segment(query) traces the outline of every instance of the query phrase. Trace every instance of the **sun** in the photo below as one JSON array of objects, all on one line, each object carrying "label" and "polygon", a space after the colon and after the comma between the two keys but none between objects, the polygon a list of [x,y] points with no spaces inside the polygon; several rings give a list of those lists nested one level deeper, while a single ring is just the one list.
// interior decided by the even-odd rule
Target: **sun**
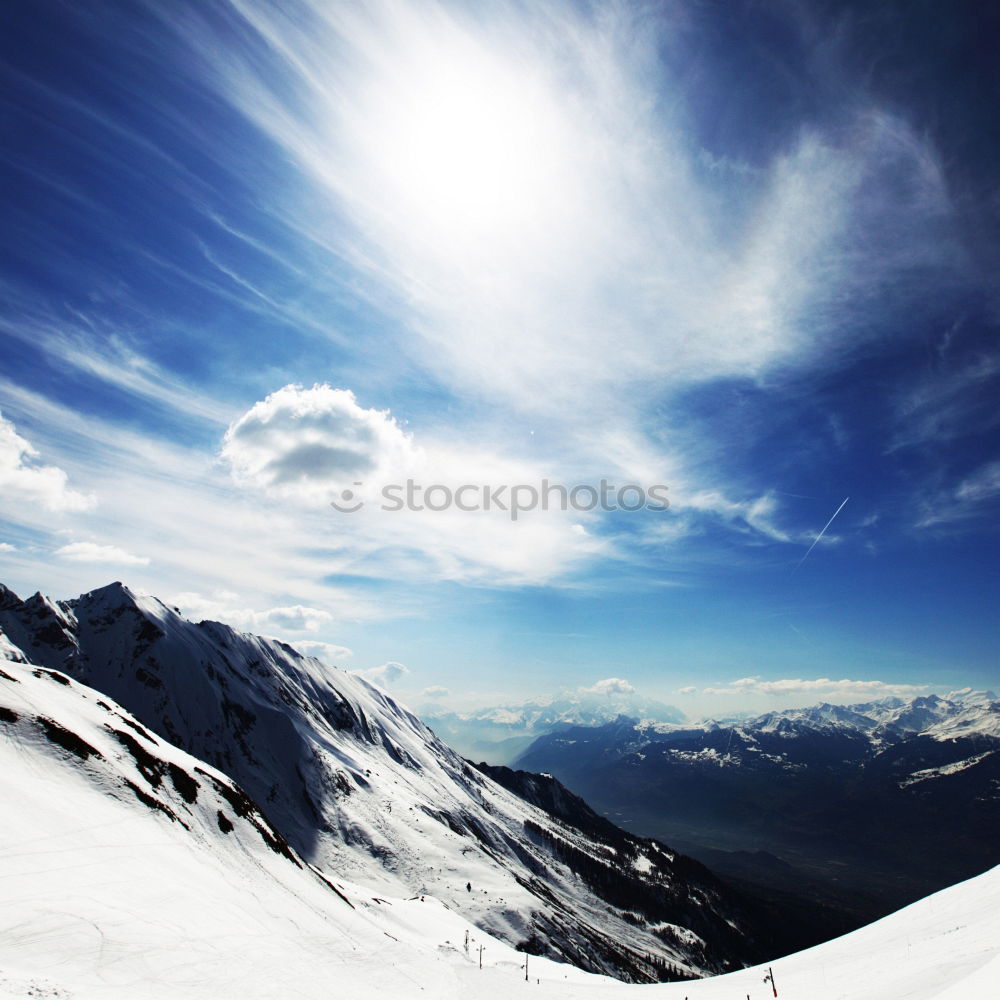
[{"label": "sun", "polygon": [[559,206],[571,181],[572,168],[565,112],[540,68],[490,49],[477,39],[451,36],[414,48],[369,88],[360,150],[384,198],[383,211],[394,214],[394,222],[465,253],[496,252],[502,245],[535,237],[541,229],[555,225]]}]

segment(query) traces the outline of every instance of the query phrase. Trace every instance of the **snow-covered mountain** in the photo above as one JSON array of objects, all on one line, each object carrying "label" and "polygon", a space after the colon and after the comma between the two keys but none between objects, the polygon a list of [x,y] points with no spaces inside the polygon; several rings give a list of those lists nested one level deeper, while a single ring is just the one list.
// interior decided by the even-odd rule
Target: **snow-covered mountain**
[{"label": "snow-covered mountain", "polygon": [[[557,1000],[620,1000],[653,994],[666,1000],[730,1000],[734,997],[773,995],[763,976],[771,974],[779,996],[832,1000],[956,1000],[992,996],[1000,974],[1000,868],[959,884],[850,935],[771,963],[708,979],[656,986],[630,986],[559,963],[525,955],[483,932],[432,895],[389,896],[316,869],[296,852],[228,776],[165,741],[109,697],[62,674],[10,660],[19,655],[8,643],[0,672],[0,885],[0,997],[57,1000],[271,1000],[276,997],[412,1000],[501,1000],[522,989]],[[540,801],[559,793],[543,780],[536,793]]]},{"label": "snow-covered mountain", "polygon": [[641,695],[627,682],[619,678],[609,678],[589,687],[563,691],[554,697],[460,712],[446,711],[429,704],[421,709],[421,715],[440,737],[467,757],[478,760],[485,759],[494,764],[509,764],[538,737],[572,726],[600,726],[624,716],[650,724],[675,724],[684,721],[684,714],[677,708]]},{"label": "snow-covered mountain", "polygon": [[768,870],[748,868],[749,852],[762,851],[802,865],[789,870],[782,887],[797,892],[807,871],[836,892],[864,920],[1000,862],[1000,704],[992,692],[965,692],[844,706],[825,704],[738,720],[712,720],[689,726],[663,725],[623,719],[601,727],[574,727],[541,737],[518,759],[516,767],[551,773],[605,815],[633,831],[664,838],[732,875],[737,872],[719,852],[739,852],[739,872],[750,883],[774,885],[773,857]]},{"label": "snow-covered mountain", "polygon": [[[103,727],[112,725],[116,751],[133,756],[136,767],[160,778],[154,790],[132,779],[134,795],[154,796],[159,811],[180,821],[185,814],[184,787],[147,756],[166,741],[203,764],[184,763],[186,776],[205,785],[209,811],[245,819],[298,857],[340,881],[362,883],[377,895],[432,897],[492,935],[521,947],[636,982],[725,971],[774,950],[768,930],[744,901],[699,865],[649,840],[598,837],[495,783],[438,740],[418,718],[365,680],[305,657],[281,642],[243,634],[215,622],[191,623],[154,598],[136,596],[118,583],[69,601],[53,602],[37,594],[24,602],[7,589],[0,591],[0,627],[8,660],[24,660],[40,668],[5,684],[32,693],[34,721],[16,723],[49,738],[65,729],[62,749],[91,745],[110,761]],[[88,703],[85,732],[73,721],[50,732],[40,718],[55,719],[54,697]],[[220,781],[236,782],[247,795],[225,810]]]},{"label": "snow-covered mountain", "polygon": [[[977,691],[967,688],[951,692],[943,698],[937,695],[919,696],[908,701],[895,697],[849,706],[834,705],[826,703],[806,708],[772,712],[758,717],[740,721],[736,724],[747,730],[794,730],[797,723],[799,731],[834,727],[870,734],[877,741],[890,742],[901,737],[924,734],[941,741],[958,735],[969,736],[980,735],[1000,737],[1000,701],[992,691]],[[704,724],[705,728],[715,728],[721,723],[711,720]]]},{"label": "snow-covered mountain", "polygon": [[[0,858],[0,997],[71,998],[250,998],[359,996],[413,997],[425,989],[440,997],[465,997],[483,945],[484,982],[506,990],[517,984],[525,957],[482,931],[433,897],[393,898],[319,871],[293,849],[230,777],[163,740],[110,698],[57,672],[7,660],[0,664],[0,783],[3,804]],[[594,978],[567,965],[531,959],[531,974],[573,983]]]}]

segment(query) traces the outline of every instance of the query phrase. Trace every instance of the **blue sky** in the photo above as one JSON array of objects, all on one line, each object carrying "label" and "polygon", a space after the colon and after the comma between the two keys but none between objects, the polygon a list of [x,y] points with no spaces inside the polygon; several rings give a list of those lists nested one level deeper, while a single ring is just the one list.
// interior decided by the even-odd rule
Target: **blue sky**
[{"label": "blue sky", "polygon": [[[695,714],[997,684],[1000,377],[997,15],[974,3],[605,3],[257,2],[65,4],[44,0],[10,7],[0,45],[0,186],[6,237],[0,245],[0,561],[8,586],[66,597],[120,578],[189,612],[287,639],[354,670],[396,661],[392,687],[417,704],[425,688],[448,688],[451,704],[520,698],[616,676]],[[477,511],[382,511],[381,488],[408,480],[441,487],[611,483],[669,487],[668,511]],[[361,510],[342,514],[330,506],[348,488]]]}]

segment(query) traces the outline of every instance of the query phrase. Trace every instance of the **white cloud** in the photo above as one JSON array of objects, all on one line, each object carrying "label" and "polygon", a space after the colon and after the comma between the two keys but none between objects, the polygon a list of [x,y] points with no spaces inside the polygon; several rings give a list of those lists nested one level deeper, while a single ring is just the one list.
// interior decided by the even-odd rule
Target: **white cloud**
[{"label": "white cloud", "polygon": [[[255,610],[245,606],[239,595],[228,591],[221,590],[207,596],[194,592],[175,593],[167,602],[178,609],[185,616],[193,620],[213,620],[222,622],[242,631],[266,634],[273,632],[315,633],[332,621],[334,616],[327,610],[301,605],[282,606],[263,610]],[[339,657],[350,656],[351,651],[341,646],[320,641],[293,639],[289,642],[306,655],[315,655],[325,658],[321,653]]]},{"label": "white cloud", "polygon": [[67,544],[56,550],[54,554],[63,559],[76,562],[125,565],[130,566],[147,566],[152,561],[147,557],[137,556],[117,546],[111,545],[104,545],[92,542],[82,541]]},{"label": "white cloud", "polygon": [[351,672],[370,682],[384,688],[388,687],[410,673],[409,669],[404,664],[394,661],[389,661],[377,667]]},{"label": "white cloud", "polygon": [[450,689],[440,685],[432,685],[423,689],[421,693],[425,698],[432,700],[439,700],[447,698],[451,695]]},{"label": "white cloud", "polygon": [[687,686],[677,689],[676,693],[685,696],[694,694],[698,692],[698,688],[695,686]]},{"label": "white cloud", "polygon": [[621,678],[613,677],[598,681],[594,685],[580,689],[582,693],[587,693],[601,695],[630,694],[635,693],[635,687],[629,682]]},{"label": "white cloud", "polygon": [[251,609],[238,607],[239,597],[235,593],[224,591],[217,591],[208,597],[196,592],[185,591],[176,593],[168,597],[164,596],[164,602],[175,608],[183,615],[193,621],[209,620],[222,622],[240,630],[246,630],[253,626],[256,613]]},{"label": "white cloud", "polygon": [[0,542],[0,552],[9,553],[17,551],[17,547],[9,543],[4,542]]},{"label": "white cloud", "polygon": [[309,389],[289,384],[257,403],[230,426],[225,435],[221,454],[229,463],[238,481],[259,487],[272,496],[327,502],[357,481],[403,481],[414,460],[413,445],[388,412],[362,408],[351,391],[318,384]]},{"label": "white cloud", "polygon": [[46,509],[52,511],[81,511],[93,507],[95,499],[69,488],[67,474],[59,467],[37,463],[38,453],[29,442],[20,436],[11,422],[0,414],[0,493],[8,502],[17,503],[40,504]]},{"label": "white cloud", "polygon": [[351,657],[354,653],[348,648],[343,646],[316,640],[295,640],[292,644],[297,650],[307,656],[315,657],[331,665],[336,665],[341,661]]},{"label": "white cloud", "polygon": [[255,616],[255,626],[260,627],[271,627],[294,632],[316,632],[325,624],[331,621],[333,617],[330,612],[320,609],[299,605],[272,608]]},{"label": "white cloud", "polygon": [[751,696],[755,695],[778,696],[808,696],[812,698],[868,700],[892,696],[914,696],[928,689],[928,685],[919,685],[884,682],[879,680],[852,680],[848,679],[834,680],[829,678],[764,680],[760,677],[747,677],[732,681],[723,686],[704,688],[702,694],[714,696]]},{"label": "white cloud", "polygon": [[996,504],[1000,496],[1000,461],[994,461],[981,466],[959,482],[957,486],[940,490],[924,500],[917,527],[954,526],[984,518],[994,518]]},{"label": "white cloud", "polygon": [[977,504],[1000,497],[1000,461],[987,464],[961,482],[955,492],[956,499],[964,503]]},{"label": "white cloud", "polygon": [[[718,490],[700,490],[690,491],[680,488],[672,492],[671,507],[673,515],[670,520],[653,526],[651,540],[672,540],[697,530],[697,521],[691,520],[691,515],[719,520],[735,531],[775,542],[808,546],[816,540],[822,521],[810,530],[795,529],[783,526],[780,521],[788,516],[772,491],[754,498],[740,501],[730,499]],[[821,545],[837,545],[841,537],[827,533],[820,540]]]}]

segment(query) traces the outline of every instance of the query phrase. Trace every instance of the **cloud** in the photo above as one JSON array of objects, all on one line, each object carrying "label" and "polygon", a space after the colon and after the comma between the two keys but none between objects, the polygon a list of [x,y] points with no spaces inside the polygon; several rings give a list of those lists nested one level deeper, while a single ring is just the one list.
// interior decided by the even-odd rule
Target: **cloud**
[{"label": "cloud", "polygon": [[690,695],[694,694],[698,692],[698,688],[695,686],[684,686],[686,687],[679,688],[676,693],[680,695]]},{"label": "cloud", "polygon": [[395,481],[404,478],[413,460],[413,445],[388,412],[361,408],[352,391],[323,384],[307,389],[297,385],[287,385],[258,402],[228,428],[221,452],[239,482],[256,486],[273,496],[324,501],[354,482],[389,476]]},{"label": "cloud", "polygon": [[860,680],[820,678],[810,680],[804,679],[783,679],[767,681],[759,677],[749,677],[735,680],[724,686],[704,688],[702,694],[716,696],[748,696],[757,695],[778,696],[799,695],[823,698],[875,699],[890,696],[913,696],[928,689],[928,685],[899,684],[873,680],[866,681]]},{"label": "cloud", "polygon": [[[538,464],[511,458],[482,446],[468,447],[449,439],[406,435],[389,411],[362,408],[351,390],[287,385],[256,404],[228,428],[221,451],[236,480],[264,501],[291,500],[317,513],[316,540],[326,539],[354,565],[363,562],[370,572],[392,577],[419,575],[503,585],[551,581],[613,552],[609,540],[580,530],[578,523],[586,512],[554,509],[522,513],[516,523],[510,515],[510,492],[520,483],[537,498],[536,486],[555,472]],[[411,479],[421,491],[436,487],[437,507],[422,493],[412,509],[397,502]],[[455,496],[462,486],[461,503],[440,504],[441,496]],[[486,492],[500,499],[484,510]]]},{"label": "cloud", "polygon": [[351,672],[370,682],[384,688],[388,687],[410,673],[410,669],[401,663],[394,661],[388,661],[380,666]]},{"label": "cloud", "polygon": [[293,644],[297,650],[307,656],[313,656],[331,665],[337,665],[338,662],[353,656],[353,651],[343,646],[315,640],[296,640]]},{"label": "cloud", "polygon": [[[698,490],[691,492],[679,489],[672,492],[672,509],[677,516],[665,524],[658,534],[666,533],[668,539],[682,537],[697,530],[698,520],[692,521],[690,515],[703,519],[709,518],[749,537],[793,545],[810,545],[816,542],[821,522],[808,529],[787,527],[778,522],[788,517],[773,491],[745,500],[732,500],[717,490]],[[818,544],[836,545],[841,537],[824,533]]]},{"label": "cloud", "polygon": [[632,684],[621,678],[613,677],[598,681],[590,687],[580,689],[582,693],[602,695],[629,694],[635,693],[636,689]]},{"label": "cloud", "polygon": [[255,620],[258,627],[273,627],[294,632],[317,632],[322,625],[331,621],[333,617],[330,612],[320,609],[298,605],[293,606],[277,607],[258,614]]},{"label": "cloud", "polygon": [[971,506],[996,499],[1000,492],[1000,461],[986,464],[969,477],[962,481],[955,491],[956,500]]},{"label": "cloud", "polygon": [[[263,64],[218,42],[206,24],[190,21],[189,36],[227,100],[274,141],[313,184],[293,224],[345,260],[359,261],[373,293],[413,316],[401,346],[460,394],[507,400],[521,409],[564,419],[570,406],[630,418],[623,386],[634,408],[666,387],[717,377],[757,377],[777,364],[820,357],[832,341],[843,355],[845,331],[870,330],[871,324],[844,322],[885,304],[887,287],[901,300],[928,294],[927,271],[955,273],[957,254],[942,234],[950,207],[941,168],[928,141],[902,119],[874,105],[859,89],[840,88],[837,122],[805,123],[737,182],[706,165],[706,151],[694,141],[685,100],[694,66],[685,16],[653,18],[638,5],[615,5],[590,18],[575,4],[497,5],[476,18],[439,3],[370,3],[362,7],[304,3],[309,28],[263,9],[246,15],[243,27],[265,43],[273,61]],[[327,201],[344,223],[333,238],[316,201]]]},{"label": "cloud", "polygon": [[955,486],[940,491],[923,501],[922,513],[917,523],[918,528],[942,526],[955,526],[972,523],[981,519],[995,517],[996,502],[1000,497],[1000,461],[994,461],[981,466],[963,479]]},{"label": "cloud", "polygon": [[17,547],[9,543],[4,542],[0,542],[0,552],[9,553],[17,551]]},{"label": "cloud", "polygon": [[1000,388],[1000,353],[977,351],[970,357],[949,358],[951,353],[960,349],[952,344],[963,324],[956,323],[942,338],[937,351],[941,356],[935,369],[899,395],[895,402],[896,432],[888,447],[889,452],[900,449],[924,447],[929,443],[945,443],[959,439],[972,433],[981,434],[996,426],[1000,416],[993,402]]},{"label": "cloud", "polygon": [[234,593],[226,591],[217,591],[209,597],[196,592],[186,591],[175,593],[170,596],[164,596],[164,601],[192,621],[212,620],[228,624],[240,630],[245,630],[251,623],[255,615],[252,610],[239,608],[237,604],[239,597]]},{"label": "cloud", "polygon": [[448,698],[451,694],[450,689],[440,685],[433,685],[423,689],[421,693],[425,698],[432,700],[438,700]]},{"label": "cloud", "polygon": [[0,494],[9,502],[18,503],[41,504],[46,510],[58,512],[87,510],[95,505],[95,499],[69,488],[67,474],[59,467],[37,463],[38,452],[23,438],[18,434],[13,424],[0,414]]},{"label": "cloud", "polygon": [[148,557],[136,556],[116,546],[106,545],[90,542],[75,542],[62,546],[53,553],[60,558],[76,562],[101,563],[134,566],[142,566],[149,565],[151,561]]},{"label": "cloud", "polygon": [[[208,597],[194,591],[175,593],[168,602],[178,608],[182,614],[194,620],[216,620],[230,625],[239,630],[260,633],[280,632],[315,633],[333,620],[333,615],[327,610],[301,605],[283,606],[262,610],[243,607],[239,595],[226,591],[217,591]],[[344,647],[319,641],[293,639],[290,643],[306,655],[321,655],[306,651],[306,646],[338,656],[348,656],[352,653]]]},{"label": "cloud", "polygon": [[196,390],[189,378],[177,375],[137,351],[131,343],[99,309],[68,315],[66,308],[54,305],[50,297],[5,284],[4,296],[13,300],[18,310],[18,323],[1,322],[3,333],[45,353],[50,362],[62,368],[76,369],[83,376],[98,379],[131,398],[134,403],[148,403],[174,416],[181,415],[196,421],[205,420],[224,425],[230,408]]},{"label": "cloud", "polygon": [[[356,552],[326,545],[329,515],[310,516],[310,512],[236,487],[211,451],[147,434],[136,428],[72,409],[0,378],[0,390],[31,422],[48,428],[47,438],[73,482],[79,475],[101,483],[101,506],[85,513],[87,537],[110,541],[123,550],[151,558],[156,580],[147,577],[144,584],[165,599],[186,593],[193,599],[184,612],[194,617],[218,620],[247,631],[277,631],[277,627],[256,618],[274,607],[299,606],[327,611],[339,621],[369,621],[411,611],[417,600],[402,592],[390,604],[364,588],[331,583],[331,575],[357,571]],[[16,504],[5,510],[5,520],[40,543],[32,548],[42,553],[81,536],[52,537],[51,517],[40,504]],[[77,593],[79,563],[39,556],[27,586],[39,586],[56,595]],[[307,638],[336,638],[308,632]],[[206,429],[207,440],[216,434],[212,427]]]}]

